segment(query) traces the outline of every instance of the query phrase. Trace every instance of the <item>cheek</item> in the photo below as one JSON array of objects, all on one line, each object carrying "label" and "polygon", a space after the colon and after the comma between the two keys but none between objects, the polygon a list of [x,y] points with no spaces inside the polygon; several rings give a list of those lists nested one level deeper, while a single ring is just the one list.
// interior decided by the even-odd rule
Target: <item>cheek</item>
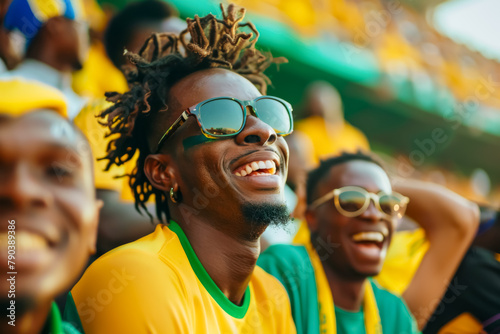
[{"label": "cheek", "polygon": [[221,174],[224,174],[225,168],[224,164],[226,153],[229,150],[221,139],[221,142],[205,143],[200,144],[194,149],[185,151],[183,156],[179,159],[179,167],[181,175],[194,175],[198,181],[197,184],[201,184],[198,182],[212,182],[213,180],[217,180],[221,178]]},{"label": "cheek", "polygon": [[340,233],[340,228],[339,223],[335,216],[335,215],[330,212],[323,214],[323,220],[322,218],[319,222],[318,229],[320,234],[324,237],[328,237],[334,239],[338,239]]},{"label": "cheek", "polygon": [[56,199],[63,220],[62,225],[68,232],[75,235],[69,237],[73,239],[87,236],[89,231],[95,228],[95,223],[97,216],[97,209],[95,201],[92,195],[80,190],[69,189],[68,191],[62,191]]}]

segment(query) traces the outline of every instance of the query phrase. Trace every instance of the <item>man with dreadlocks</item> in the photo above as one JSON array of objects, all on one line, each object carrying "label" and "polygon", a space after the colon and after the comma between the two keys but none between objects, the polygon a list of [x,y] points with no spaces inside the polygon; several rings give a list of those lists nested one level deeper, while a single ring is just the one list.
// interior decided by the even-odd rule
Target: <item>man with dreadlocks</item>
[{"label": "man with dreadlocks", "polygon": [[[171,34],[156,34],[150,37],[137,55],[128,55],[134,65],[127,74],[130,91],[124,94],[109,94],[109,99],[116,103],[104,112],[112,136],[107,157],[110,166],[123,164],[138,152],[137,166],[130,176],[130,185],[134,193],[137,207],[143,210],[150,196],[155,196],[157,216],[166,223],[159,224],[152,234],[107,253],[91,265],[69,295],[65,316],[88,333],[295,333],[288,297],[280,283],[255,265],[259,252],[259,237],[269,224],[283,224],[289,220],[283,190],[287,173],[288,149],[283,137],[293,131],[291,106],[280,98],[264,96],[269,79],[262,73],[271,63],[280,61],[263,55],[253,47],[259,34],[251,23],[241,24],[245,11],[230,5],[222,20],[216,19],[213,15],[187,20],[188,28],[178,36]],[[253,33],[239,32],[244,26]],[[185,39],[189,32],[190,42]]]}]

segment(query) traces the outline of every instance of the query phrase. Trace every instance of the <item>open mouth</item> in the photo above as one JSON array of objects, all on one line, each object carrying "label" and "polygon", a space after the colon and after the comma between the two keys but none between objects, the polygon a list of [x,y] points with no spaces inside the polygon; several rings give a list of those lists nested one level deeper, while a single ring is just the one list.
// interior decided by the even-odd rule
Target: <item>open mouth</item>
[{"label": "open mouth", "polygon": [[353,241],[357,244],[361,246],[374,247],[374,246],[380,249],[382,249],[386,236],[387,235],[382,232],[374,231],[368,231],[364,232],[360,232],[355,234],[351,237]]},{"label": "open mouth", "polygon": [[[16,264],[11,267],[7,267],[8,261],[9,259],[6,251],[4,252],[0,252],[0,268],[12,271],[18,270],[27,273],[46,268],[54,262],[56,254],[55,250],[56,244],[41,234],[30,230],[19,230],[21,229],[15,231],[15,260],[12,261]],[[12,242],[12,238],[9,240],[9,236],[7,232],[0,233],[0,249],[4,249],[7,250],[9,241]]]},{"label": "open mouth", "polygon": [[[27,231],[16,231],[15,238],[15,243],[16,252],[21,252],[41,251],[50,248],[50,245],[47,239],[38,234]],[[5,245],[5,248],[7,248],[9,238],[7,232],[3,232],[5,233],[0,233],[0,246]]]},{"label": "open mouth", "polygon": [[260,176],[275,175],[277,171],[277,167],[275,162],[271,160],[266,160],[262,161],[254,161],[246,164],[238,168],[234,171],[234,175],[242,177],[251,176]]}]

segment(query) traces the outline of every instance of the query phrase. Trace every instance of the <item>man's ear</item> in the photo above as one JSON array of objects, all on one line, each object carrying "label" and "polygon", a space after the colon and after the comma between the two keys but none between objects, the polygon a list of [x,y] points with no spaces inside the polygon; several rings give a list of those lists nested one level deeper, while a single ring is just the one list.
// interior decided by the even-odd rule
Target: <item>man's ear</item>
[{"label": "man's ear", "polygon": [[307,222],[309,229],[312,232],[316,232],[318,228],[316,213],[315,211],[308,208],[305,213],[306,222]]},{"label": "man's ear", "polygon": [[144,171],[149,181],[154,188],[167,192],[172,188],[176,186],[177,182],[175,176],[174,170],[171,157],[169,155],[161,154],[152,154],[146,158],[144,167]]}]

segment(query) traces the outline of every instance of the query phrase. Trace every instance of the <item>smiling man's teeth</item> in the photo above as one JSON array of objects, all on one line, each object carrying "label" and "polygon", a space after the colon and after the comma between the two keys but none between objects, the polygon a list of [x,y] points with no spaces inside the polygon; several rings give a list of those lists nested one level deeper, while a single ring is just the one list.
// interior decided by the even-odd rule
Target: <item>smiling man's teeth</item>
[{"label": "smiling man's teeth", "polygon": [[361,232],[352,236],[352,239],[357,242],[383,242],[384,240],[384,235],[380,232]]},{"label": "smiling man's teeth", "polygon": [[250,174],[255,172],[254,176],[255,175],[274,175],[276,172],[276,166],[273,160],[268,160],[264,161],[255,161],[247,164],[239,169],[234,175],[241,176],[246,176]]},{"label": "smiling man's teeth", "polygon": [[[17,251],[22,251],[41,250],[47,248],[48,246],[47,240],[41,236],[37,234],[26,231],[17,231],[15,235],[15,246]],[[0,234],[0,245],[7,245],[8,241],[8,235],[6,232]]]}]

